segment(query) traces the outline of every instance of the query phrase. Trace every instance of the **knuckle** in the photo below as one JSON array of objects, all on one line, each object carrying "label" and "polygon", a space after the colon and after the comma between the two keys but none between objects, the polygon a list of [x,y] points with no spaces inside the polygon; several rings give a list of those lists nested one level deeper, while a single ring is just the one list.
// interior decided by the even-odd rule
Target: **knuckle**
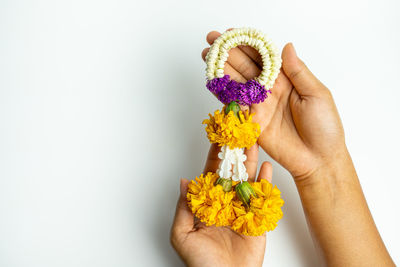
[{"label": "knuckle", "polygon": [[304,73],[307,68],[305,64],[302,61],[299,66],[296,69],[289,73],[289,79],[293,80],[300,76],[303,72]]},{"label": "knuckle", "polygon": [[177,231],[172,230],[170,236],[170,243],[172,246],[173,247],[176,249],[179,245],[180,241],[179,243],[179,238],[177,233],[175,232]]},{"label": "knuckle", "polygon": [[170,241],[171,245],[175,247],[177,241],[176,238],[176,234],[174,230],[175,229],[171,229],[170,236]]},{"label": "knuckle", "polygon": [[323,96],[327,98],[328,99],[333,99],[333,97],[332,93],[328,88],[324,86],[323,89]]}]

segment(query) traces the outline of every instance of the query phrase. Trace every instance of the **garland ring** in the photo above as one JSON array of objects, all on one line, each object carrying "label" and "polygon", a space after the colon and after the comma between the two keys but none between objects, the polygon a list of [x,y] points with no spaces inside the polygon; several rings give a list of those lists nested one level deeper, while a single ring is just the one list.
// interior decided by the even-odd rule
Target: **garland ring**
[{"label": "garland ring", "polygon": [[[206,67],[207,88],[213,93],[217,95],[219,100],[226,105],[232,101],[237,101],[242,105],[248,105],[263,102],[267,96],[267,92],[270,92],[279,73],[282,61],[276,47],[268,37],[263,33],[255,29],[249,28],[237,28],[224,33],[215,40],[206,57],[207,69]],[[240,45],[247,45],[252,47],[258,51],[262,58],[263,68],[259,76],[244,83],[240,83],[230,79],[229,75],[224,75],[224,66],[229,56],[229,50]]]}]

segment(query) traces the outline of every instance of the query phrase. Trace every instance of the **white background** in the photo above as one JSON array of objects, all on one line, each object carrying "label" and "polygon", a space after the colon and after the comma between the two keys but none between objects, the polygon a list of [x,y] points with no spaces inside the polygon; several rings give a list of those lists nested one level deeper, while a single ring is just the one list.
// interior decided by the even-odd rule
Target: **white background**
[{"label": "white background", "polygon": [[[205,34],[213,29],[222,31],[229,27],[251,26],[266,32],[281,49],[286,42],[292,41],[303,59],[318,77],[332,90],[345,127],[348,146],[353,158],[369,205],[381,234],[395,262],[400,263],[399,203],[400,99],[400,35],[399,2],[395,0],[279,1],[161,1],[12,1],[0,0],[0,266],[178,266],[182,264],[170,246],[168,237],[178,192],[179,177],[193,178],[201,172],[208,148],[208,142],[201,121],[222,105],[205,89],[204,64],[199,55],[206,45]],[[285,200],[284,217],[276,230],[268,234],[264,266],[318,266],[317,260],[293,181],[286,171],[274,162],[274,182],[281,190]],[[262,153],[262,160],[269,159]]]}]

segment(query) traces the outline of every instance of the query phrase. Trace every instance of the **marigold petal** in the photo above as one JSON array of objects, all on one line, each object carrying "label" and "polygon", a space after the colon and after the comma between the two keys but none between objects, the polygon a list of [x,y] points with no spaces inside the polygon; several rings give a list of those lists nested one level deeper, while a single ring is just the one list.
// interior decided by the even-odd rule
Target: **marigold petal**
[{"label": "marigold petal", "polygon": [[[241,121],[236,117],[232,111],[225,115],[224,112],[220,112],[220,110],[216,110],[213,116],[209,113],[210,119],[205,119],[202,123],[207,125],[205,129],[207,133],[208,140],[212,143],[218,143],[219,147],[220,146],[228,145],[231,149],[236,148],[249,148],[255,144],[260,133],[260,128],[259,124],[252,122],[252,114],[247,119],[240,110],[239,114]],[[248,114],[247,110],[244,114]]]}]

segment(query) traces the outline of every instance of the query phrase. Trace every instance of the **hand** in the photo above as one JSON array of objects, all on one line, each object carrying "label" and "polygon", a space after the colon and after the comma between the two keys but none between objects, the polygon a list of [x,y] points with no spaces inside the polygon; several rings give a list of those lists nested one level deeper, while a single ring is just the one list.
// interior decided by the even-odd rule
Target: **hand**
[{"label": "hand", "polygon": [[[190,266],[261,266],[263,261],[266,243],[266,236],[251,237],[238,234],[227,227],[206,226],[195,218],[187,205],[186,195],[187,191],[188,180],[182,178],[180,186],[181,194],[177,204],[175,219],[171,231],[171,242],[173,246],[185,263]],[[256,145],[246,152],[248,158],[245,163],[250,177],[254,179],[257,170],[258,146]],[[215,172],[219,163],[218,155],[220,148],[214,144],[210,149],[207,160],[204,173],[211,171]],[[259,173],[258,179],[266,179],[271,182],[272,172],[272,165],[268,162],[264,162]]]},{"label": "hand", "polygon": [[[331,94],[327,88],[312,74],[297,56],[292,44],[287,44],[282,53],[283,69],[275,82],[272,92],[263,103],[255,104],[250,107],[250,112],[255,113],[254,120],[261,125],[261,134],[258,141],[259,145],[274,159],[289,171],[295,179],[310,177],[312,173],[338,162],[350,160],[345,145],[343,128]],[[230,75],[232,79],[243,82],[259,75],[261,71],[262,62],[257,50],[247,46],[231,49],[224,73]],[[220,34],[216,32],[210,32],[207,36],[207,40],[211,45]],[[204,60],[209,48],[205,48],[202,54]]]},{"label": "hand", "polygon": [[[318,248],[328,266],[394,266],[371,216],[353,165],[345,144],[343,128],[331,94],[327,88],[317,79],[297,56],[292,44],[287,44],[282,51],[282,69],[272,89],[272,94],[262,103],[250,106],[250,111],[255,113],[254,120],[261,125],[261,133],[258,143],[269,155],[289,171],[295,180],[307,221],[317,248]],[[231,50],[224,72],[239,82],[244,82],[259,75],[262,63],[257,51],[249,47],[239,47]],[[220,34],[212,31],[206,38],[211,45]],[[209,49],[204,49],[202,55],[204,59]]]}]

